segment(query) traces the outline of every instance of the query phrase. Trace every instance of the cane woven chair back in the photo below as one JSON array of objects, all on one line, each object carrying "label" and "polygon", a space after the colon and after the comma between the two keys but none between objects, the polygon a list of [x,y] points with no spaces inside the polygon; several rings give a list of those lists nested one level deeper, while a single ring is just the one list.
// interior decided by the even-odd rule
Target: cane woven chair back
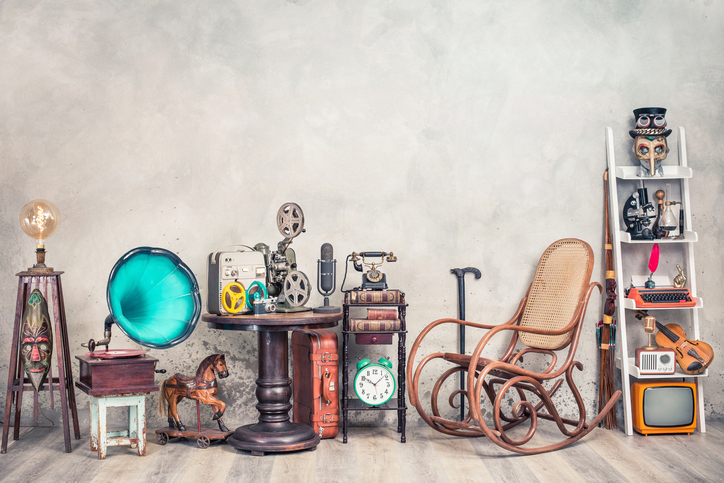
[{"label": "cane woven chair back", "polygon": [[[552,244],[540,258],[528,295],[526,306],[522,315],[520,326],[548,330],[558,330],[564,328],[571,320],[587,288],[592,270],[593,254],[589,245],[581,240],[573,239],[562,239]],[[571,341],[575,326],[571,330],[561,335],[551,335],[520,332],[520,339],[523,344],[533,348],[556,350],[566,346]]]}]

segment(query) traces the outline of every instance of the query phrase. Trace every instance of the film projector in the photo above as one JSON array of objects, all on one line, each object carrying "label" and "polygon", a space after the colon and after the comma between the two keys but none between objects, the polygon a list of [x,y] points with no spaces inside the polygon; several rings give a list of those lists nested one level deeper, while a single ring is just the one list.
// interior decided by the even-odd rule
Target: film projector
[{"label": "film projector", "polygon": [[[237,246],[248,248],[248,252],[244,250],[230,251],[221,251],[222,249],[233,245],[228,245],[208,255],[208,293],[207,308],[208,312],[219,315],[235,315],[253,312],[257,301],[263,301],[267,299],[266,278],[267,271],[266,264],[263,254],[250,247],[243,245]],[[274,304],[265,304],[261,306],[267,312],[274,312],[270,306]]]},{"label": "film projector", "polygon": [[208,256],[208,295],[207,308],[210,313],[219,315],[264,314],[278,312],[295,312],[312,310],[303,306],[310,298],[311,288],[308,278],[303,272],[297,270],[296,255],[290,245],[295,237],[304,232],[304,216],[300,207],[294,203],[285,203],[277,212],[277,228],[285,238],[277,244],[277,251],[272,251],[269,246],[263,243],[256,244],[253,248],[245,245],[236,245],[249,250],[221,251],[225,246]]},{"label": "film projector", "polygon": [[[145,350],[131,349],[109,349],[112,325],[116,325],[133,342],[149,348],[164,349],[172,347],[186,340],[195,328],[201,312],[201,300],[198,285],[192,271],[174,253],[161,248],[139,247],[129,251],[117,261],[110,273],[106,291],[106,297],[110,313],[105,319],[104,338],[98,341],[91,339],[82,345],[90,350],[83,356],[75,356],[80,362],[80,380],[75,384],[85,392],[91,395],[111,394],[121,392],[147,392],[157,390],[154,380],[154,369],[157,359],[147,356]],[[106,346],[103,351],[98,346]]]},{"label": "film projector", "polygon": [[296,203],[284,203],[277,212],[277,229],[284,237],[283,241],[278,242],[276,251],[271,251],[269,246],[259,242],[254,248],[263,254],[267,270],[266,274],[267,288],[270,297],[276,297],[276,311],[281,312],[296,312],[312,310],[303,305],[309,300],[311,293],[311,286],[307,276],[297,269],[296,254],[290,246],[294,238],[304,232],[304,216],[301,208]]}]

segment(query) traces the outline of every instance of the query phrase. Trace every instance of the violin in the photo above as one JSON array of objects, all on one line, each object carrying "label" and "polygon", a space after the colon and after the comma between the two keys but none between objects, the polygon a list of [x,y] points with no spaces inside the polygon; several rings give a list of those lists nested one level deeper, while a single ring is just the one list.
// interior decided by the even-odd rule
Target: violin
[{"label": "violin", "polygon": [[699,340],[691,340],[686,337],[686,334],[682,327],[677,324],[668,324],[665,326],[657,321],[656,326],[659,331],[655,337],[655,341],[659,346],[669,348],[675,350],[677,363],[685,373],[694,375],[702,373],[709,366],[713,360],[714,356],[712,348],[709,344]]},{"label": "violin", "polygon": [[[685,373],[694,375],[702,373],[711,363],[714,357],[713,350],[710,345],[702,341],[688,339],[683,328],[677,324],[670,324],[664,325],[656,321],[656,327],[659,331],[654,338],[658,346],[673,349],[675,351],[677,363]],[[633,310],[637,318],[642,319],[648,315],[647,311]]]}]

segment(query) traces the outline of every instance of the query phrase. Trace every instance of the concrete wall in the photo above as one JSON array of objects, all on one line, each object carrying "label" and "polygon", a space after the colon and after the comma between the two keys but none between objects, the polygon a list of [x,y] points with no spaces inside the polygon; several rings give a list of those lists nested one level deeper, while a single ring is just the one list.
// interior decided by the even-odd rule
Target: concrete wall
[{"label": "concrete wall", "polygon": [[[724,4],[708,0],[668,3],[653,1],[412,2],[242,1],[5,1],[0,3],[0,239],[0,389],[4,396],[17,282],[15,274],[33,264],[33,242],[19,229],[18,216],[23,204],[36,197],[52,200],[62,212],[62,226],[47,244],[49,265],[62,271],[72,354],[82,354],[81,342],[102,337],[107,277],[116,260],[132,247],[157,245],[175,252],[194,270],[206,299],[206,256],[228,243],[275,245],[280,239],[274,214],[283,202],[296,201],[306,213],[306,232],[293,242],[301,268],[315,284],[320,244],[333,243],[341,282],[345,255],[360,250],[394,250],[400,261],[382,266],[392,285],[408,293],[409,346],[427,322],[457,314],[457,284],[449,269],[474,265],[484,273],[480,281],[467,280],[467,319],[495,323],[507,320],[525,292],[539,255],[553,240],[574,236],[590,242],[597,256],[594,279],[602,281],[604,126],[613,127],[619,162],[634,162],[630,153],[633,108],[666,106],[669,125],[687,128],[695,231],[701,234],[696,249],[699,293],[705,300],[701,336],[722,354],[722,230],[719,210],[723,201],[720,137],[724,120],[722,96],[724,73]],[[193,373],[202,358],[215,351],[228,353],[232,376],[222,382],[222,397],[229,405],[226,418],[231,424],[255,421],[256,334],[216,332],[200,322],[190,339],[175,348],[151,352],[169,372]],[[590,415],[596,412],[598,365],[594,326],[601,314],[600,297],[593,298],[578,353],[586,369],[577,376]],[[705,385],[708,417],[723,417],[724,389],[717,363]],[[441,332],[428,348],[456,349],[456,332]],[[116,329],[112,348],[137,347]],[[374,417],[354,416],[355,425],[376,423]],[[193,405],[186,402],[185,419],[193,421]],[[347,287],[359,284],[359,274],[351,272]],[[150,425],[163,423],[149,410]],[[79,392],[78,401],[84,409],[88,398]],[[309,305],[322,303],[316,290]],[[331,303],[341,304],[339,289]],[[412,425],[420,421],[411,408]]]}]

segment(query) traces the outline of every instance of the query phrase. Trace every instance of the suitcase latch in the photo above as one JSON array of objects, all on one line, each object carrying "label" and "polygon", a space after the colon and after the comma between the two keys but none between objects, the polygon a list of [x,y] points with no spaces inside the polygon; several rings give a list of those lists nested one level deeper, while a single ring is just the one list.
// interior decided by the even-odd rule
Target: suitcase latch
[{"label": "suitcase latch", "polygon": [[333,422],[333,416],[331,413],[327,413],[323,415],[321,421],[324,423],[329,423]]},{"label": "suitcase latch", "polygon": [[331,352],[320,353],[320,360],[323,362],[331,362],[333,361]]}]

